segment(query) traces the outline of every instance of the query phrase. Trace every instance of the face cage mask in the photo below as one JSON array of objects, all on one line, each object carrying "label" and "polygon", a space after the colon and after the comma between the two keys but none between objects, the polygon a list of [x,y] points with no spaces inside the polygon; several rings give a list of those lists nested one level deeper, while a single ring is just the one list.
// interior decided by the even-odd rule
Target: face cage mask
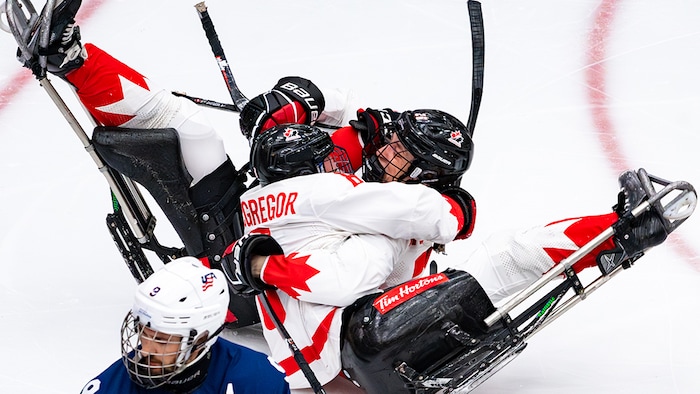
[{"label": "face cage mask", "polygon": [[352,174],[353,172],[349,157],[345,149],[338,146],[335,146],[334,150],[319,163],[317,165],[320,173],[327,172],[346,174]]},{"label": "face cage mask", "polygon": [[[148,355],[142,354],[142,339],[146,326],[139,323],[139,319],[130,311],[124,319],[121,330],[122,337],[121,344],[122,360],[132,381],[144,388],[149,389],[160,387],[165,384],[196,360],[188,360],[193,351],[196,331],[192,330],[189,337],[185,339],[178,335],[169,335],[167,340],[161,340],[153,338],[147,338],[160,347],[177,344],[177,350],[168,353]],[[164,363],[164,359],[174,359],[168,363]],[[157,330],[154,335],[158,334]]]},{"label": "face cage mask", "polygon": [[[370,182],[386,182],[397,181],[405,183],[419,183],[421,174],[425,175],[424,170],[415,164],[421,161],[416,159],[401,141],[391,141],[392,137],[396,131],[393,124],[387,124],[380,130],[379,135],[364,147],[363,174],[363,180]],[[392,149],[394,153],[391,158],[384,164],[379,160],[379,156],[389,149]]]}]

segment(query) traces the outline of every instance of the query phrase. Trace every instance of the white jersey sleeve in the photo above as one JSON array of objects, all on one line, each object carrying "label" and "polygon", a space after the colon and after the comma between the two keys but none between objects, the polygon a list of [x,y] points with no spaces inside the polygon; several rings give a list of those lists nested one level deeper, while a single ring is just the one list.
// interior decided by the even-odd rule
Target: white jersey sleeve
[{"label": "white jersey sleeve", "polygon": [[330,173],[301,176],[276,182],[265,187],[249,190],[240,198],[245,231],[249,232],[261,228],[267,228],[285,250],[300,250],[308,243],[323,237],[346,236],[350,234],[375,234],[397,239],[415,239],[438,243],[446,243],[453,240],[459,230],[457,217],[452,211],[452,207],[442,195],[433,189],[420,185],[409,185],[397,182],[385,183],[365,183],[355,176]]}]

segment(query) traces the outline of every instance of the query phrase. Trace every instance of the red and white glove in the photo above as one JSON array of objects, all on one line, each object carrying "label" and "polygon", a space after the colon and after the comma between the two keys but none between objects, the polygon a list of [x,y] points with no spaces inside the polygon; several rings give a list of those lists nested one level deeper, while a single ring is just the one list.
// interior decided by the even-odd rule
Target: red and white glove
[{"label": "red and white glove", "polygon": [[251,142],[257,135],[270,128],[280,124],[291,123],[313,125],[325,107],[325,100],[319,88],[312,81],[299,77],[292,76],[281,78],[272,89],[251,99],[241,110],[239,122],[242,133]]}]

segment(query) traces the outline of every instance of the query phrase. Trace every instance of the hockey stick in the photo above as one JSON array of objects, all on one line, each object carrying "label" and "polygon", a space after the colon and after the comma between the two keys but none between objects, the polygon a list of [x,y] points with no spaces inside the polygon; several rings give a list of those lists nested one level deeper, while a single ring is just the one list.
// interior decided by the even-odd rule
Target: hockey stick
[{"label": "hockey stick", "polygon": [[199,105],[205,106],[217,109],[229,111],[234,112],[240,112],[239,108],[234,105],[197,97],[187,95],[187,94],[182,92],[172,91],[171,93],[176,96],[185,98]]},{"label": "hockey stick", "polygon": [[483,20],[481,8],[481,4],[478,1],[468,0],[467,5],[470,20],[472,43],[472,94],[470,111],[467,123],[467,129],[473,137],[475,125],[480,107],[482,97],[483,89],[485,49],[485,41]]},{"label": "hockey stick", "polygon": [[280,335],[284,338],[293,354],[294,359],[316,394],[325,394],[325,391],[313,372],[305,358],[295,343],[279,318],[272,308],[265,292],[260,293],[261,302],[265,310],[271,318]]},{"label": "hockey stick", "polygon": [[237,110],[240,111],[249,100],[244,96],[238,87],[233,76],[212,21],[208,13],[207,8],[204,2],[200,2],[195,5],[198,14],[209,43],[232,99]]}]

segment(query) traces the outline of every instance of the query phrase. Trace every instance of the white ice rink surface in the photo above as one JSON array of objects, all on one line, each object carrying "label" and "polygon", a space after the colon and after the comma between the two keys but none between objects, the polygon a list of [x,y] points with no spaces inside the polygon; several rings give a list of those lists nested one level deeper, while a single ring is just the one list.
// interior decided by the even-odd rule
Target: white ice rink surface
[{"label": "white ice rink surface", "polygon": [[[462,183],[477,199],[480,210],[473,238],[451,247],[441,264],[464,257],[466,251],[490,233],[503,229],[546,223],[567,217],[608,212],[616,198],[618,173],[626,168],[643,168],[666,179],[688,181],[700,187],[700,168],[697,153],[700,143],[700,2],[688,0],[617,0],[539,1],[483,0],[486,35],[486,63],[484,96],[475,134],[475,161]],[[0,33],[0,393],[79,393],[85,383],[119,357],[119,329],[136,285],[115,248],[103,221],[110,207],[108,186],[72,131],[35,80],[14,59],[15,44],[10,36]],[[241,90],[251,97],[271,87],[280,76],[302,74],[324,87],[353,88],[360,106],[402,109],[426,107],[444,109],[466,121],[470,103],[471,52],[468,19],[464,0],[386,0],[382,1],[280,0],[208,0],[207,5]],[[700,393],[700,345],[700,217],[691,217],[670,239],[535,336],[523,354],[477,389],[475,393]],[[166,88],[225,102],[230,101],[191,1],[86,0],[78,16],[85,42],[95,43]],[[247,144],[239,132],[237,115],[210,109],[211,117],[225,138],[228,152],[238,166],[246,161]],[[78,116],[85,119],[69,89],[57,78],[51,78]],[[157,229],[164,244],[176,242],[163,217]],[[236,336],[259,347],[260,342],[247,332]]]}]

